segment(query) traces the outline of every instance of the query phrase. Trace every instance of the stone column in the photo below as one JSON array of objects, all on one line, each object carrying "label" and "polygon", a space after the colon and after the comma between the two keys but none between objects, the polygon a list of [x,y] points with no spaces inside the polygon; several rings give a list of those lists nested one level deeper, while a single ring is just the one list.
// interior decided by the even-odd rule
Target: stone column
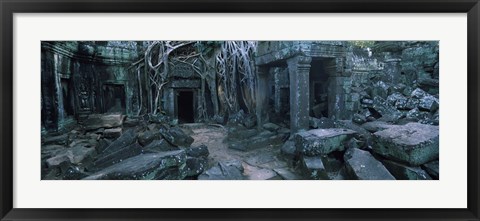
[{"label": "stone column", "polygon": [[308,129],[309,125],[309,73],[310,69],[311,57],[301,56],[297,56],[287,60],[288,67],[290,79],[290,128],[293,134],[294,133],[302,129]]},{"label": "stone column", "polygon": [[274,105],[275,113],[280,113],[281,102],[280,89],[280,79],[281,69],[277,67],[275,68],[273,68],[274,80]]},{"label": "stone column", "polygon": [[385,64],[384,68],[386,75],[386,79],[387,81],[395,84],[399,83],[400,78],[401,68],[400,64],[401,60],[400,58],[390,58],[385,60]]},{"label": "stone column", "polygon": [[258,72],[257,77],[256,98],[256,105],[257,125],[259,129],[260,129],[264,123],[268,120],[268,99],[267,95],[269,94],[268,91],[268,78],[269,68],[265,66],[260,66],[257,68]]},{"label": "stone column", "polygon": [[173,119],[176,118],[175,113],[175,99],[176,97],[174,89],[170,87],[167,88],[166,87],[163,93],[163,100],[165,101],[163,104],[163,110],[167,113],[165,114]]}]

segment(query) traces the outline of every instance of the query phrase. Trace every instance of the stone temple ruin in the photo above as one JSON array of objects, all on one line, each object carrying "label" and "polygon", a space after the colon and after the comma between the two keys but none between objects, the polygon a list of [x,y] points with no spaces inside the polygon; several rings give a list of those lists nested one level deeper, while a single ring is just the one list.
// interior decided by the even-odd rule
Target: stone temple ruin
[{"label": "stone temple ruin", "polygon": [[126,179],[235,180],[286,180],[309,179],[336,180],[439,180],[439,46],[437,41],[181,41],[44,41],[41,45],[41,103],[42,119],[41,163],[42,179],[50,180],[67,179],[73,180]]}]

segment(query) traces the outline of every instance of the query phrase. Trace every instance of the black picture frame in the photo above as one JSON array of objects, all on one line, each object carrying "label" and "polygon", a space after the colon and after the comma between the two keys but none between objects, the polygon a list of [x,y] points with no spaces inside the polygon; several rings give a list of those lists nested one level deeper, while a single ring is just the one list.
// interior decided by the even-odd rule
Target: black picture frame
[{"label": "black picture frame", "polygon": [[[479,24],[480,5],[478,0],[345,0],[332,1],[328,0],[231,0],[227,1],[215,0],[89,0],[82,1],[51,0],[0,0],[1,20],[1,37],[0,46],[1,50],[0,101],[1,111],[0,126],[0,188],[0,220],[147,220],[291,220],[374,220],[479,220],[479,159],[478,113],[480,85],[479,78]],[[301,13],[306,12],[329,13],[412,13],[416,12],[433,13],[468,13],[468,156],[468,209],[462,209],[19,209],[13,208],[13,126],[13,50],[13,13],[83,13],[113,13],[124,12],[147,13],[160,12],[164,13],[179,12],[222,12],[241,13],[248,12],[261,13],[289,12]],[[437,200],[449,200],[440,198]]]}]

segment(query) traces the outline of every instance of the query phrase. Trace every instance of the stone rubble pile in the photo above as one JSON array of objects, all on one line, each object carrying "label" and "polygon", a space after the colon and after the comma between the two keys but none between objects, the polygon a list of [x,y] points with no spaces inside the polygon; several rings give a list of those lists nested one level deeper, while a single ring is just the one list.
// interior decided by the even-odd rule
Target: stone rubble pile
[{"label": "stone rubble pile", "polygon": [[207,167],[209,152],[207,146],[190,147],[194,140],[178,126],[170,124],[168,119],[161,116],[150,115],[142,119],[126,119],[122,114],[108,114],[104,115],[90,115],[75,130],[54,136],[46,136],[42,138],[42,179],[84,179],[88,180],[107,179],[196,179]]},{"label": "stone rubble pile", "polygon": [[334,128],[313,129],[296,133],[281,147],[281,153],[291,166],[302,173],[304,179],[327,179],[331,180],[344,179],[377,180],[424,180],[439,179],[438,163],[439,165],[439,126],[411,122],[404,125],[395,125],[380,121],[368,122],[360,126],[348,121],[338,121],[336,125],[343,128],[332,127]]}]

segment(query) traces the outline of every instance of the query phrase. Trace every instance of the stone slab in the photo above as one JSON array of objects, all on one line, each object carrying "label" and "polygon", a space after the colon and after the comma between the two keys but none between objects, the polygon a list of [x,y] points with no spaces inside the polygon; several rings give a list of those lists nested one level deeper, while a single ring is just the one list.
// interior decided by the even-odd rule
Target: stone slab
[{"label": "stone slab", "polygon": [[309,156],[316,156],[330,153],[334,151],[343,151],[345,147],[344,146],[344,142],[351,138],[356,132],[352,130],[339,128],[332,128],[330,129],[317,129],[306,131],[300,132],[294,135],[294,140],[297,152]]},{"label": "stone slab", "polygon": [[[165,177],[164,171],[175,173],[177,179],[182,179],[186,176],[186,170],[184,169],[186,161],[186,156],[185,151],[181,150],[174,151],[159,153],[151,153],[138,155],[106,168],[83,179],[86,180],[148,180],[157,179],[160,177]],[[178,170],[185,171],[178,173]]]},{"label": "stone slab", "polygon": [[407,163],[411,165],[418,166],[439,158],[439,127],[437,126],[415,123],[407,123],[409,124],[394,127],[374,133],[373,151],[387,158]]},{"label": "stone slab", "polygon": [[432,179],[427,172],[422,169],[419,167],[413,167],[399,163],[392,161],[386,160],[382,162],[385,166],[394,177],[398,180],[430,180]]},{"label": "stone slab", "polygon": [[390,173],[382,163],[374,158],[368,151],[364,151],[356,148],[350,148],[345,154],[344,158],[346,167],[349,174],[354,178],[360,180],[395,180],[394,176]]}]

